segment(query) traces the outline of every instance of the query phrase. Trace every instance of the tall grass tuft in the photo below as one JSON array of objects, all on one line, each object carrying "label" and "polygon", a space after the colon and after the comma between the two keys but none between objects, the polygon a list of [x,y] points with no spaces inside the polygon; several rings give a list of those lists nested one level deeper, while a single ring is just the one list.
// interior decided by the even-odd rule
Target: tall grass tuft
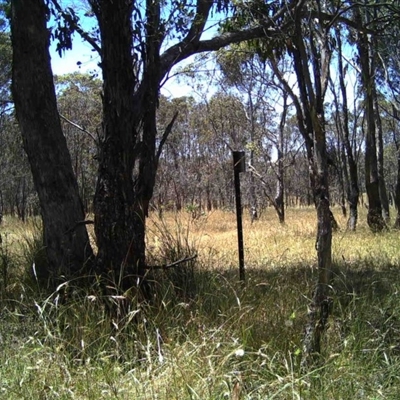
[{"label": "tall grass tuft", "polygon": [[[201,221],[192,221],[185,215],[167,215],[164,221],[152,220],[147,241],[151,251],[149,263],[155,266],[167,265],[194,254],[199,257],[172,269],[152,269],[154,300],[146,303],[131,301],[129,312],[116,320],[106,309],[107,302],[116,300],[106,294],[95,284],[83,288],[79,281],[65,282],[52,294],[28,288],[36,282],[22,279],[25,295],[2,302],[0,332],[0,399],[141,399],[145,400],[194,399],[397,399],[400,388],[400,280],[399,274],[400,250],[398,234],[391,232],[376,236],[362,227],[355,234],[342,230],[334,235],[333,310],[323,342],[320,364],[306,373],[300,367],[302,335],[307,313],[307,306],[315,280],[315,259],[312,251],[314,210],[289,211],[285,228],[280,228],[275,216],[267,213],[252,225],[245,220],[246,270],[247,281],[244,287],[238,279],[234,215],[217,212]],[[16,257],[14,244],[10,243],[10,259],[18,265],[28,262]],[[190,274],[184,277],[177,276],[185,269],[190,267]],[[68,302],[61,302],[61,293],[69,293]],[[21,279],[24,269],[18,268]]]},{"label": "tall grass tuft", "polygon": [[14,260],[9,247],[8,234],[0,234],[0,291],[0,295],[1,301],[7,297],[7,292],[9,288],[9,280],[10,270],[12,270],[14,266]]},{"label": "tall grass tuft", "polygon": [[43,228],[41,220],[36,218],[29,220],[28,224],[23,227],[23,231],[20,232],[21,242],[20,241],[22,261],[27,268],[28,274],[26,274],[26,278],[32,280],[33,285],[37,290],[41,290],[47,287],[48,282],[46,281],[48,277],[48,262],[44,244],[44,237]]},{"label": "tall grass tuft", "polygon": [[195,299],[199,292],[198,281],[196,278],[196,273],[199,267],[198,256],[199,250],[196,241],[192,236],[189,229],[194,222],[189,219],[184,220],[176,214],[173,224],[169,223],[162,217],[155,219],[151,228],[152,243],[151,250],[149,254],[149,263],[154,265],[151,275],[156,286],[170,284],[173,296],[180,301],[189,301]]}]

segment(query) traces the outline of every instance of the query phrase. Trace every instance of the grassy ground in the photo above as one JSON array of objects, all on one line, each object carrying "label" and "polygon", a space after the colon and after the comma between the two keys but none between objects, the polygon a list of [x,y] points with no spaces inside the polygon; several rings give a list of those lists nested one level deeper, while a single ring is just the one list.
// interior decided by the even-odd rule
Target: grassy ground
[{"label": "grassy ground", "polygon": [[94,286],[83,291],[72,282],[68,283],[69,302],[60,305],[58,292],[48,293],[37,287],[32,268],[33,262],[40,263],[37,223],[20,224],[7,216],[1,227],[2,243],[0,247],[0,399],[166,399],[398,399],[400,390],[400,239],[397,230],[377,235],[369,232],[362,214],[356,234],[345,230],[345,220],[334,210],[342,230],[334,234],[333,250],[334,266],[332,287],[333,309],[319,362],[307,372],[300,368],[302,335],[309,301],[315,279],[315,211],[311,209],[287,210],[287,224],[280,226],[272,210],[267,212],[253,225],[246,219],[244,223],[246,274],[247,281],[245,287],[238,282],[236,227],[234,213],[213,212],[193,221],[186,212],[180,215],[166,214],[162,221],[153,216],[149,222],[148,243],[150,262],[157,266],[197,253],[198,259],[168,271],[159,271],[151,276],[155,298],[151,304],[132,303],[129,315],[111,317],[108,311],[118,299],[106,298]]}]

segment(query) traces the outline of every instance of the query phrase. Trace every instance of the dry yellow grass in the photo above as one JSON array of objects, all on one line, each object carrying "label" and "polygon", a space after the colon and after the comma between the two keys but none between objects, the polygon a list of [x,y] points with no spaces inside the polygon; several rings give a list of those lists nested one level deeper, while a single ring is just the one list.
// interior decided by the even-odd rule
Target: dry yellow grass
[{"label": "dry yellow grass", "polygon": [[[245,263],[247,267],[256,268],[271,268],[300,265],[307,265],[314,266],[316,262],[315,242],[316,238],[316,213],[314,207],[286,210],[286,221],[284,225],[279,224],[277,217],[273,209],[268,209],[264,212],[259,220],[252,224],[246,212],[243,223],[245,254]],[[162,244],[163,236],[167,230],[172,235],[184,237],[188,239],[198,251],[200,259],[204,264],[218,268],[229,268],[238,266],[236,215],[232,212],[214,211],[196,220],[192,220],[190,213],[165,213],[162,223],[155,214],[151,215],[148,225],[148,242],[150,251],[156,251]],[[346,218],[343,217],[339,208],[332,209],[341,229],[333,234],[333,259],[350,264],[363,260],[369,264],[376,259],[384,260],[393,265],[400,264],[400,237],[398,231],[390,230],[380,234],[375,234],[370,231],[366,223],[366,211],[361,209],[357,232],[351,232],[346,227]]]},{"label": "dry yellow grass", "polygon": [[[276,214],[272,208],[265,210],[260,219],[252,224],[246,211],[243,216],[243,225],[246,267],[266,269],[300,265],[314,266],[316,262],[315,240],[316,236],[316,213],[314,208],[286,209],[286,221],[284,225],[279,224]],[[202,265],[217,268],[237,268],[238,262],[236,216],[233,212],[217,211],[205,214],[194,220],[189,212],[173,213],[165,213],[161,221],[155,213],[150,216],[147,227],[147,241],[149,254],[155,256],[165,241],[172,237],[189,243],[191,248],[196,250]],[[336,207],[333,211],[341,229],[333,234],[333,259],[353,265],[363,267],[367,264],[384,263],[394,265],[400,265],[400,233],[394,229],[380,234],[372,234],[366,223],[366,210],[361,209],[357,232],[349,232],[346,227],[346,220],[341,214],[340,209]],[[12,217],[6,215],[0,228],[0,233],[12,253],[19,253],[21,244],[32,238],[40,225],[39,219],[30,220],[24,224]],[[93,227],[89,226],[94,245]]]}]

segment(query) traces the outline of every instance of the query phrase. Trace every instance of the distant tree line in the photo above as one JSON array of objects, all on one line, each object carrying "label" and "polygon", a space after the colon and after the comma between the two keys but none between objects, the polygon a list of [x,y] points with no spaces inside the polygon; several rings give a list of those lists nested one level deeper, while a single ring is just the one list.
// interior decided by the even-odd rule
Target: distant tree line
[{"label": "distant tree line", "polygon": [[[171,98],[161,97],[157,119],[158,129],[164,129],[175,113],[179,112],[173,128],[160,159],[159,167],[151,209],[159,211],[189,211],[195,216],[215,209],[234,210],[232,149],[246,150],[247,172],[242,175],[242,187],[245,207],[249,210],[256,203],[259,216],[265,207],[276,207],[279,202],[280,178],[281,173],[283,193],[280,201],[287,207],[312,206],[313,202],[306,151],[298,129],[292,106],[281,107],[275,93],[270,93],[269,102],[264,92],[262,98],[252,98],[252,107],[243,98],[243,93],[223,87],[208,99],[203,100],[191,97]],[[55,77],[59,112],[85,212],[92,213],[98,163],[98,154],[101,137],[101,79],[81,72]],[[1,203],[3,214],[15,215],[24,220],[27,215],[39,215],[40,209],[30,170],[18,129],[13,113],[4,113],[1,119]],[[340,125],[341,115],[332,96],[332,101],[324,105],[327,111],[327,152],[329,159],[329,180],[331,204],[341,206],[344,214],[348,213],[348,169]],[[398,174],[396,142],[400,123],[391,113],[391,105],[382,99],[380,104],[383,135],[384,173],[390,204],[395,205]],[[355,99],[355,109],[350,115],[349,128],[352,132],[351,145],[354,152],[361,195],[358,202],[364,206],[369,206],[365,193],[364,150],[363,101]],[[269,84],[274,89],[273,80]]]}]

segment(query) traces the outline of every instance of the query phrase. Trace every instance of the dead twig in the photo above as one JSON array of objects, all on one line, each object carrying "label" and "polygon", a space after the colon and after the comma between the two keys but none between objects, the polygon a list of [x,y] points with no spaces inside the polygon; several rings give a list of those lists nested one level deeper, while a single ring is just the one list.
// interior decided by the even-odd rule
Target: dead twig
[{"label": "dead twig", "polygon": [[164,270],[172,268],[177,266],[185,262],[187,262],[196,259],[198,255],[196,253],[195,255],[187,257],[185,257],[170,264],[153,266],[147,266],[144,268],[154,270],[160,270],[160,269]]},{"label": "dead twig", "polygon": [[94,134],[85,129],[85,128],[70,120],[66,117],[63,115],[59,113],[60,117],[68,123],[76,128],[81,131],[85,133],[94,141],[96,145],[98,145],[98,141]]}]

